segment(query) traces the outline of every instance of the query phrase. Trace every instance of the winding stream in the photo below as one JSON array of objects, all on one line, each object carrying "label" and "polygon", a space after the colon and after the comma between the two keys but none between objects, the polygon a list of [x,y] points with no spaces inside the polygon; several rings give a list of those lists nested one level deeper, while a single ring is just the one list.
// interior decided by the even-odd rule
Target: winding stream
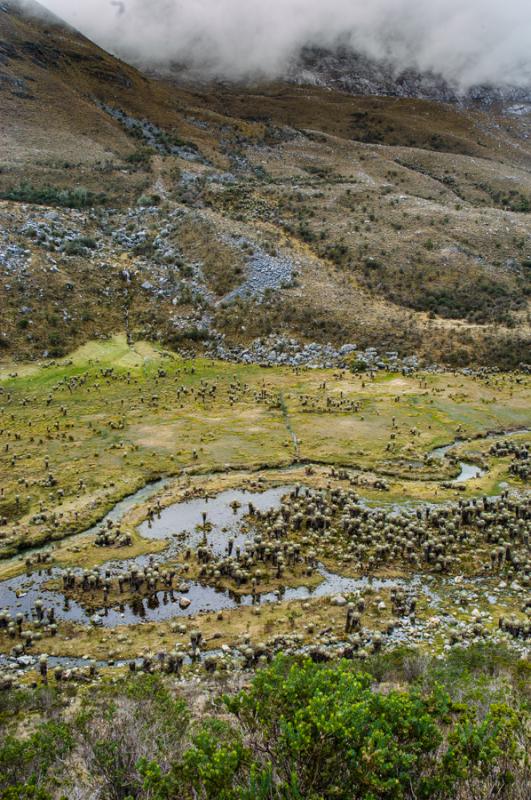
[{"label": "winding stream", "polygon": [[[231,489],[210,498],[197,498],[174,504],[164,509],[151,521],[147,520],[139,526],[139,533],[148,539],[169,540],[165,551],[155,555],[107,562],[98,569],[103,574],[107,569],[114,575],[133,566],[142,568],[151,562],[162,564],[176,557],[184,546],[196,548],[206,535],[209,546],[217,556],[225,553],[228,539],[233,539],[235,547],[243,547],[255,534],[254,526],[244,521],[250,502],[260,511],[279,508],[283,497],[293,487],[283,486],[259,492]],[[369,585],[377,589],[393,586],[401,586],[425,593],[435,605],[438,596],[432,591],[430,577],[417,575],[409,580],[392,579],[346,578],[329,572],[322,565],[318,568],[323,581],[316,587],[287,587],[281,591],[262,594],[258,601],[250,594],[241,596],[185,579],[189,589],[185,596],[192,602],[186,610],[179,607],[180,591],[163,589],[150,597],[99,610],[96,622],[106,627],[136,624],[144,621],[155,622],[194,615],[201,612],[227,610],[255,602],[268,603],[352,593]],[[64,570],[58,566],[0,582],[0,607],[31,620],[36,599],[42,599],[45,608],[54,608],[56,619],[88,624],[94,621],[94,615],[77,602],[66,599],[61,591],[45,588],[51,581],[61,581]],[[72,537],[72,541],[95,533],[110,520],[116,523],[135,506],[157,495],[170,482],[162,479],[119,501],[99,524],[84,532]],[[462,482],[483,473],[478,466],[461,462],[461,473],[455,482]],[[463,441],[458,441],[432,451],[432,455],[440,459]],[[489,438],[504,437],[510,434],[493,434]],[[208,527],[203,528],[204,511]],[[527,432],[519,429],[511,434]],[[49,545],[40,550],[50,550]]]},{"label": "winding stream", "polygon": [[[458,476],[451,481],[451,483],[460,484],[474,479],[483,476],[486,471],[480,467],[470,462],[460,461],[459,464],[460,472]],[[473,440],[459,438],[453,442],[444,446],[438,447],[431,451],[430,456],[438,459],[442,459],[446,457],[448,453],[465,443]],[[477,440],[495,440],[528,433],[531,431],[525,428],[513,430],[513,431],[489,433]]]},{"label": "winding stream", "polygon": [[[152,559],[153,563],[164,563],[182,549],[184,543],[195,548],[203,540],[202,513],[207,511],[207,521],[213,520],[206,535],[209,545],[218,556],[224,554],[229,536],[234,539],[235,546],[242,546],[255,535],[253,526],[242,524],[250,503],[262,511],[280,507],[282,497],[293,488],[285,485],[260,493],[229,489],[210,499],[198,498],[169,506],[151,523],[146,521],[139,528],[141,534],[151,539],[169,539],[170,545],[164,552],[151,556],[143,555],[134,559],[107,562],[100,567],[100,572],[107,570],[114,574],[134,565],[142,568]],[[161,590],[146,598],[98,610],[98,623],[106,627],[135,624],[144,621],[155,622],[194,615],[201,612],[227,610],[256,602],[267,603],[351,593],[370,585],[376,589],[398,585],[424,590],[423,580],[419,575],[407,581],[396,579],[347,578],[331,573],[321,565],[318,570],[323,581],[315,587],[290,587],[274,592],[261,594],[258,600],[250,594],[240,595],[185,579],[189,589],[185,596],[192,602],[187,609],[179,607],[180,592],[176,590]],[[56,619],[88,624],[95,616],[79,603],[65,598],[60,590],[55,591],[45,587],[52,581],[61,581],[64,570],[59,567],[52,567],[30,575],[22,575],[0,583],[0,607],[7,608],[14,613],[22,613],[28,619],[32,619],[35,600],[41,599],[45,607],[54,609]],[[128,499],[122,507],[130,508],[132,500]],[[231,507],[235,500],[240,506]],[[114,509],[114,519],[118,518]]]},{"label": "winding stream", "polygon": [[[474,464],[468,462],[460,461],[459,464],[460,471],[459,475],[451,480],[450,482],[454,484],[460,484],[474,479],[480,477],[485,474],[485,470]],[[465,440],[459,440],[455,442],[444,446],[442,446],[434,449],[430,455],[435,458],[442,460],[454,449],[460,445]]]}]

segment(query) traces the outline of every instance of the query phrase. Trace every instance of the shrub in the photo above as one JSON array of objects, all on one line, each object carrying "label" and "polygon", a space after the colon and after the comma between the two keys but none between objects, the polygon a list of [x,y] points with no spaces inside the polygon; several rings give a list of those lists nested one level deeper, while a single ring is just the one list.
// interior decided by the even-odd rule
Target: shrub
[{"label": "shrub", "polygon": [[[48,689],[35,693],[17,691],[0,697],[2,719],[37,713],[54,715],[52,721],[39,724],[26,739],[7,734],[0,741],[0,800],[49,800],[48,792],[68,794],[68,766],[75,765],[75,796],[100,797],[104,800],[303,800],[468,800],[491,797],[501,800],[521,800],[528,782],[526,715],[523,699],[528,680],[517,657],[502,648],[478,646],[453,652],[442,661],[405,648],[368,658],[363,667],[349,661],[315,665],[310,659],[279,657],[255,674],[249,687],[212,705],[216,717],[192,719],[186,703],[175,694],[175,686],[162,675],[139,675],[83,693],[81,711],[73,727],[57,720],[59,698]],[[407,689],[389,691],[377,681],[390,679],[399,684],[410,681]],[[500,677],[519,678],[522,688],[512,692]]]},{"label": "shrub", "polygon": [[95,193],[80,187],[73,189],[63,189],[51,186],[35,187],[26,181],[0,194],[1,199],[40,205],[49,205],[81,209],[103,204],[108,200],[104,193]]},{"label": "shrub", "polygon": [[65,254],[70,255],[84,255],[87,250],[93,250],[97,248],[97,243],[93,238],[84,236],[76,239],[67,241],[64,247]]},{"label": "shrub", "polygon": [[126,157],[125,161],[130,164],[145,169],[149,169],[151,165],[151,157],[157,152],[152,148],[144,147],[146,148],[141,148],[130,154]]},{"label": "shrub", "polygon": [[276,773],[276,783],[288,793],[277,796],[326,797],[366,800],[412,798],[454,798],[457,786],[463,781],[488,780],[500,789],[511,783],[511,769],[525,752],[517,740],[521,725],[515,713],[503,706],[493,706],[481,723],[477,723],[472,712],[463,705],[455,704],[447,693],[436,686],[426,697],[414,690],[384,694],[373,689],[369,675],[357,673],[347,661],[331,666],[317,666],[309,660],[297,663],[280,658],[269,668],[258,673],[250,690],[226,700],[228,708],[236,715],[257,752],[266,752]]},{"label": "shrub", "polygon": [[0,745],[0,798],[34,798],[41,800],[42,794],[41,790],[51,767],[72,749],[74,741],[71,731],[66,724],[51,721],[40,725],[34,733],[26,739],[9,735],[5,737]]},{"label": "shrub", "polygon": [[164,344],[168,347],[178,350],[182,346],[188,343],[205,342],[211,337],[207,330],[197,327],[191,327],[178,331],[171,331],[164,339]]},{"label": "shrub", "polygon": [[[448,693],[436,684],[425,695],[414,689],[384,693],[373,688],[373,679],[347,662],[322,666],[306,660],[279,658],[269,667],[257,673],[250,688],[225,699],[225,706],[239,722],[218,719],[203,721],[180,761],[174,761],[168,771],[155,761],[142,761],[139,765],[145,795],[154,800],[201,798],[208,800],[322,800],[330,798],[341,800],[453,800],[457,797],[482,797],[488,786],[489,796],[506,797],[524,756],[523,726],[516,711],[501,704],[492,704],[478,723],[472,707],[452,701]],[[397,667],[404,653],[395,659]]]},{"label": "shrub", "polygon": [[148,207],[158,205],[161,201],[161,197],[156,194],[142,194],[137,201],[137,206],[142,207]]}]

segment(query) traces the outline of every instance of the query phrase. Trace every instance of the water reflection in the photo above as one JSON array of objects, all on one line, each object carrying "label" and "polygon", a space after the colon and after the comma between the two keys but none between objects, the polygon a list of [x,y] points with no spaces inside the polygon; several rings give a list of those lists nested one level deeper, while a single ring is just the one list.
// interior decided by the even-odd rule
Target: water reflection
[{"label": "water reflection", "polygon": [[[277,591],[264,593],[256,596],[251,593],[242,595],[188,580],[189,591],[185,595],[191,602],[187,608],[182,608],[179,603],[182,595],[174,590],[163,589],[146,597],[137,597],[127,602],[99,609],[96,615],[98,624],[108,627],[135,624],[141,622],[156,622],[193,615],[203,612],[216,612],[254,604],[267,604],[275,602],[325,597],[340,594],[347,595],[371,586],[376,590],[398,586],[425,593],[432,601],[438,599],[430,588],[430,580],[418,575],[408,579],[393,578],[385,579],[364,577],[360,578],[347,578],[330,572],[321,565],[317,569],[323,580],[316,586],[283,587]],[[34,620],[33,606],[37,597],[42,598],[45,608],[54,608],[57,619],[89,624],[94,618],[94,612],[89,612],[78,603],[65,597],[61,593],[43,589],[41,583],[50,579],[50,573],[59,575],[61,570],[47,570],[45,576],[40,576],[21,598],[9,597],[8,593],[14,593],[14,587],[5,584],[20,583],[18,578],[0,586],[0,604],[15,612],[22,612],[27,619]]]},{"label": "water reflection", "polygon": [[[243,520],[251,503],[259,511],[279,508],[283,497],[293,487],[283,485],[260,493],[236,489],[223,492],[213,498],[197,498],[172,505],[156,514],[138,529],[148,539],[169,539],[169,547],[161,554],[107,562],[100,567],[100,574],[108,570],[111,576],[135,566],[141,570],[151,562],[161,564],[173,558],[185,547],[196,548],[206,536],[209,546],[217,556],[224,555],[230,539],[235,547],[242,547],[255,533],[251,524]],[[257,601],[251,594],[241,596],[187,579],[189,606],[184,608],[180,606],[181,593],[167,588],[152,594],[147,598],[138,598],[98,611],[98,622],[108,627],[133,624],[142,621],[156,622],[179,617],[186,617],[200,612],[228,610]],[[30,575],[22,575],[0,583],[0,607],[31,620],[36,599],[42,600],[45,609],[51,609],[56,619],[88,624],[94,615],[78,602],[44,586],[52,581],[62,582],[64,571],[60,568],[46,568]],[[287,587],[282,592],[261,594],[257,602],[268,603],[279,599],[292,600],[354,592],[368,585],[371,579],[348,579],[328,572],[321,566],[319,570],[323,580],[317,587]],[[135,504],[144,502],[159,493],[167,482],[161,480],[144,488],[117,504],[103,521],[118,522]],[[429,579],[416,576],[410,581],[391,580],[385,581],[374,579],[371,583],[376,589],[388,586],[405,585],[420,589],[429,594]],[[482,473],[475,465],[461,463],[461,474],[457,481],[468,480]],[[432,454],[442,458],[459,442],[435,450]],[[101,524],[79,536],[98,531]],[[512,434],[499,434],[487,438],[496,438]],[[72,571],[79,576],[81,569]]]}]

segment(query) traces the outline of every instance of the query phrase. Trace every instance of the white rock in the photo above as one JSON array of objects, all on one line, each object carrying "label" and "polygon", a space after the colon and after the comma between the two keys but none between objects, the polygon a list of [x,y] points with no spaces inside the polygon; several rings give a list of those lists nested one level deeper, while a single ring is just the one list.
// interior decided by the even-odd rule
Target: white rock
[{"label": "white rock", "polygon": [[337,596],[332,597],[330,601],[332,605],[342,607],[340,606],[344,606],[347,604],[347,600],[341,595],[337,595]]}]

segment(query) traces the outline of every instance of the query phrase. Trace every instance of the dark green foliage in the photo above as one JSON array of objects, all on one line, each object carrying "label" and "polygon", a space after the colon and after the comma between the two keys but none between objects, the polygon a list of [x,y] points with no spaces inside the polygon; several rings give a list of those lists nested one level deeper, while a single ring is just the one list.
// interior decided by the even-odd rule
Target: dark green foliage
[{"label": "dark green foliage", "polygon": [[[483,785],[502,797],[510,797],[514,769],[518,769],[524,755],[521,738],[523,727],[515,711],[502,704],[492,704],[479,722],[472,707],[453,701],[447,692],[435,683],[428,693],[413,689],[386,693],[376,690],[371,677],[345,661],[328,667],[279,657],[271,666],[257,673],[250,689],[224,699],[226,706],[240,725],[217,719],[203,723],[183,757],[165,773],[157,763],[144,761],[139,765],[146,794],[156,800],[197,797],[220,800],[260,798],[275,800],[324,800],[332,797],[347,800],[454,799],[460,791],[462,797],[480,797]],[[397,655],[395,667],[404,662],[405,653]]]},{"label": "dark green foliage", "polygon": [[[156,194],[143,194],[138,198],[137,205],[142,207],[153,206],[159,205],[161,201],[160,195]],[[148,255],[152,254],[152,249],[149,253],[145,251],[143,245],[137,245],[134,250],[135,254],[142,255]],[[144,244],[148,245],[149,241]]]},{"label": "dark green foliage", "polygon": [[0,800],[52,800],[52,795],[42,788],[31,783],[10,786],[4,790],[0,790]]},{"label": "dark green foliage", "polygon": [[309,243],[314,242],[317,238],[316,234],[311,229],[306,221],[302,221],[299,225],[297,232],[298,235],[304,242]]},{"label": "dark green foliage", "polygon": [[37,713],[55,717],[61,706],[61,702],[59,696],[51,689],[47,687],[40,687],[36,689],[13,690],[9,692],[0,692],[0,737],[2,734],[2,725],[14,716]]},{"label": "dark green foliage", "polygon": [[42,787],[52,766],[61,758],[67,755],[73,747],[74,740],[71,732],[65,723],[52,721],[39,725],[35,732],[26,738],[10,735],[5,736],[0,742],[0,797],[13,799],[18,798],[33,798],[40,800],[44,797]]},{"label": "dark green foliage", "polygon": [[495,205],[502,207],[514,212],[521,213],[529,213],[531,210],[531,203],[529,198],[521,194],[518,190],[514,189],[505,192],[496,189],[484,183],[478,183],[479,188],[489,195]]},{"label": "dark green foliage", "polygon": [[[497,322],[507,324],[511,318],[511,313],[525,307],[529,286],[523,275],[516,275],[513,282],[508,282],[505,274],[487,276],[483,275],[474,280],[465,280],[462,275],[443,274],[432,264],[410,268],[400,267],[398,272],[392,262],[386,263],[377,258],[370,257],[363,260],[361,267],[361,278],[368,287],[385,287],[391,300],[408,307],[450,319],[466,319],[471,322],[482,324]],[[430,238],[424,244],[425,249],[432,250],[436,247]]]},{"label": "dark green foliage", "polygon": [[[98,796],[105,800],[378,800],[476,800],[489,797],[504,800],[522,800],[528,779],[525,688],[529,666],[504,649],[479,646],[454,651],[442,661],[405,648],[371,657],[362,664],[348,661],[319,665],[308,659],[280,657],[254,675],[250,687],[212,703],[212,716],[193,719],[175,687],[162,676],[140,675],[85,693],[81,712],[74,723],[58,722],[60,704],[51,690],[4,694],[3,707],[20,720],[28,713],[53,714],[53,719],[30,728],[31,733],[20,738],[8,733],[0,742],[0,800],[45,800],[61,791],[67,797],[74,783],[81,796]],[[71,779],[70,755],[84,777]]]},{"label": "dark green foliage", "polygon": [[[228,705],[251,737],[260,737],[272,759],[280,784],[286,787],[295,785],[302,798],[355,798],[361,800],[412,798],[451,798],[459,782],[466,777],[490,773],[499,757],[509,749],[517,747],[515,734],[519,727],[517,716],[508,707],[494,706],[479,725],[465,706],[454,703],[445,691],[437,687],[426,696],[414,691],[384,694],[373,690],[369,676],[357,673],[350,664],[343,663],[329,667],[318,667],[309,661],[296,665],[281,659],[269,669],[258,674],[250,691],[228,700]],[[504,785],[511,780],[508,770],[501,770],[496,779]]]},{"label": "dark green foliage", "polygon": [[322,256],[330,260],[334,263],[339,266],[343,264],[349,260],[351,254],[348,246],[342,243],[338,243],[334,244],[331,244],[322,250]]},{"label": "dark green foliage", "polygon": [[501,320],[507,309],[518,308],[524,304],[524,299],[520,293],[507,288],[503,284],[489,281],[485,279],[461,288],[461,292],[454,292],[452,287],[437,289],[426,288],[424,294],[411,303],[412,307],[422,310],[431,310],[442,316],[454,319],[466,318],[472,321],[483,323],[493,319]]},{"label": "dark green foliage", "polygon": [[126,157],[126,162],[134,166],[144,169],[150,169],[152,156],[156,154],[156,151],[152,148],[146,147],[142,147]]},{"label": "dark green foliage", "polygon": [[95,193],[81,187],[73,189],[63,189],[51,186],[35,187],[27,182],[23,182],[17,186],[0,194],[1,199],[40,205],[58,206],[78,209],[87,208],[106,203],[108,197],[103,193]]},{"label": "dark green foliage", "polygon": [[177,350],[187,343],[200,342],[206,341],[211,337],[207,330],[194,326],[178,331],[173,331],[164,338],[164,344],[171,349]]},{"label": "dark green foliage", "polygon": [[84,255],[87,250],[93,250],[97,248],[97,243],[92,237],[80,237],[76,239],[67,241],[64,247],[64,252],[68,255]]}]

